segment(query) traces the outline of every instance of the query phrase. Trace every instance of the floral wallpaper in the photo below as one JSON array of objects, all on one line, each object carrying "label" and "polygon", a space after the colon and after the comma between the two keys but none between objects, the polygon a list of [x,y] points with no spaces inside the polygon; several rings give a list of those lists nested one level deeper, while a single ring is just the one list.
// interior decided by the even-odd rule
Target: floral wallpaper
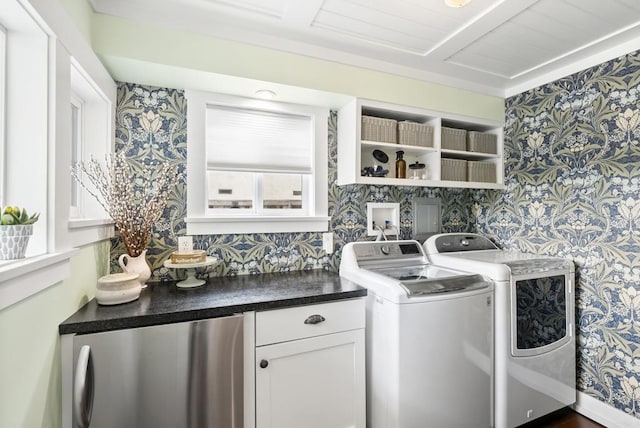
[{"label": "floral wallpaper", "polygon": [[[347,242],[370,239],[366,234],[366,202],[399,202],[401,209],[400,226],[402,238],[410,238],[412,231],[412,202],[414,197],[440,197],[443,205],[443,228],[447,231],[464,231],[473,226],[470,216],[470,193],[466,190],[429,189],[406,186],[372,186],[358,185],[336,186],[337,170],[337,114],[333,111],[329,119],[329,160],[328,169],[330,230],[334,232],[335,253],[328,255],[322,250],[322,233],[279,233],[194,236],[194,247],[202,249],[224,261],[207,273],[213,275],[257,274],[266,272],[287,271],[322,268],[338,272],[341,248]],[[124,150],[133,169],[142,170],[158,162],[172,162],[177,164],[180,176],[179,183],[153,233],[146,258],[153,270],[152,280],[175,279],[184,273],[163,267],[163,263],[177,247],[177,237],[186,234],[186,225],[183,220],[186,215],[186,129],[186,99],[180,90],[119,83],[116,112],[116,151]],[[126,251],[120,239],[112,240],[111,271],[121,271],[116,259]]]},{"label": "floral wallpaper", "polygon": [[[578,389],[633,416],[640,417],[640,270],[636,265],[640,251],[640,53],[633,53],[512,97],[506,101],[505,148],[505,190],[438,189],[397,186],[336,185],[337,116],[334,112],[329,118],[329,202],[330,228],[335,234],[336,251],[330,255],[323,253],[321,233],[298,233],[195,236],[195,246],[223,259],[224,263],[214,268],[212,275],[258,274],[268,272],[320,268],[338,271],[341,247],[347,242],[366,239],[366,202],[399,202],[401,207],[400,229],[403,238],[409,238],[412,230],[411,203],[414,197],[440,197],[443,203],[443,231],[476,231],[489,235],[506,248],[573,258],[577,268],[577,277]],[[142,169],[158,161],[176,162],[179,168],[180,181],[154,231],[148,254],[154,280],[175,279],[180,273],[162,268],[162,263],[177,246],[177,237],[186,233],[186,103],[183,91],[121,83],[118,87],[116,150],[125,150],[130,161]],[[119,239],[113,239],[111,248],[112,270],[118,271],[117,257],[125,251]]]},{"label": "floral wallpaper", "polygon": [[[340,250],[346,242],[366,239],[366,202],[399,202],[401,207],[401,235],[409,239],[412,228],[411,203],[414,197],[440,197],[443,203],[443,231],[477,231],[488,235],[507,248],[572,258],[577,266],[578,389],[631,415],[640,416],[640,270],[636,265],[640,251],[640,53],[633,53],[512,97],[506,101],[505,148],[505,191],[438,189],[397,186],[336,185],[337,116],[334,112],[329,118],[329,202],[330,228],[335,234],[336,251],[330,255],[323,253],[321,233],[244,234],[194,236],[195,246],[221,258],[225,263],[214,268],[212,275],[232,275],[319,268],[338,271]],[[121,83],[118,88],[116,150],[125,150],[131,162],[143,168],[159,161],[177,162],[181,177],[162,218],[156,226],[148,254],[154,280],[173,279],[180,274],[162,267],[162,263],[177,246],[177,237],[186,233],[186,102],[183,91]],[[112,270],[118,271],[117,258],[125,250],[118,238],[112,242]]]},{"label": "floral wallpaper", "polygon": [[506,101],[505,150],[506,191],[473,191],[471,195],[477,230],[494,238],[505,247],[572,258],[577,266],[577,335],[578,389],[635,417],[640,417],[640,268],[637,264],[640,253],[640,53],[635,52],[512,97]]}]

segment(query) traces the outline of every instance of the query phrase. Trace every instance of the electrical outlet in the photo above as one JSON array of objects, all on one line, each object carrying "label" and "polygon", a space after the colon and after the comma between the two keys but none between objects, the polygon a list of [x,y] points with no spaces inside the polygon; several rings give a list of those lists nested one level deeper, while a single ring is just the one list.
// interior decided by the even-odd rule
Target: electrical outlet
[{"label": "electrical outlet", "polygon": [[181,252],[185,252],[192,251],[193,249],[193,237],[191,236],[185,236],[183,237],[178,237],[178,250]]},{"label": "electrical outlet", "polygon": [[333,253],[334,249],[333,234],[333,232],[327,232],[322,234],[323,240],[323,248],[326,253],[329,254]]}]

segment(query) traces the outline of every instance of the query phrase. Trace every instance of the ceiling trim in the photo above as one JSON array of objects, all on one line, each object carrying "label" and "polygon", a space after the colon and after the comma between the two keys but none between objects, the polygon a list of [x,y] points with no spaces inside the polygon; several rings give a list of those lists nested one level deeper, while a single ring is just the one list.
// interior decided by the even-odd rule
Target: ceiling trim
[{"label": "ceiling trim", "polygon": [[[380,10],[391,11],[392,5],[356,0],[264,0],[264,4],[253,0],[89,0],[97,12],[146,23],[274,50],[300,55],[495,96],[505,97],[575,72],[598,63],[598,59],[609,59],[635,50],[639,47],[626,41],[640,36],[640,8],[616,0],[610,4],[617,7],[601,19],[609,18],[628,23],[636,21],[595,40],[575,40],[580,46],[570,43],[560,44],[562,37],[558,38],[558,48],[551,59],[545,46],[553,41],[526,36],[537,32],[523,32],[517,46],[513,44],[501,56],[499,39],[492,36],[515,33],[502,33],[503,26],[522,21],[519,16],[531,18],[531,13],[549,17],[558,12],[556,0],[478,0],[470,6],[479,5],[456,21],[450,11],[440,10],[440,3],[426,5],[416,2],[397,4],[399,12],[389,22],[399,25],[405,20],[415,30],[411,37],[403,39],[402,29],[383,24]],[[556,19],[541,20],[540,31],[557,29],[572,18],[568,8]],[[447,35],[448,26],[443,24],[436,30],[419,34],[420,26],[429,22],[429,16],[442,17],[443,22],[454,23]],[[590,22],[599,18],[598,11],[604,10],[598,0],[581,0],[588,7]],[[325,20],[318,22],[319,14],[329,6],[342,21]],[[591,33],[595,37],[603,32],[604,27]],[[377,38],[375,27],[386,33]],[[421,13],[420,18],[412,18],[411,12]],[[349,21],[362,27],[349,28]],[[581,28],[570,24],[567,29]],[[628,14],[639,11],[638,17]],[[615,27],[615,20],[606,23]],[[549,31],[548,36],[561,33]],[[563,45],[568,51],[560,52]],[[424,40],[424,50],[419,46]]]},{"label": "ceiling trim", "polygon": [[579,53],[590,47],[595,46],[611,39],[616,36],[627,32],[631,30],[640,28],[640,22],[633,24],[614,32],[572,50],[561,55],[557,56],[534,67],[532,67],[519,73],[508,77],[511,79],[517,79],[531,72],[559,62],[560,60],[574,56]]},{"label": "ceiling trim", "polygon": [[468,23],[461,27],[423,55],[446,61],[469,44],[501,25],[539,1],[540,0],[525,0],[517,2],[509,2],[506,0],[502,0],[495,3]]},{"label": "ceiling trim", "polygon": [[555,67],[551,70],[534,78],[519,82],[507,88],[504,93],[504,97],[508,98],[526,91],[555,81],[614,59],[638,50],[640,46],[640,35],[622,43],[615,43],[615,46],[602,50],[595,54],[590,55],[577,59],[566,57],[565,60],[569,59],[568,63],[565,64],[560,67]]}]

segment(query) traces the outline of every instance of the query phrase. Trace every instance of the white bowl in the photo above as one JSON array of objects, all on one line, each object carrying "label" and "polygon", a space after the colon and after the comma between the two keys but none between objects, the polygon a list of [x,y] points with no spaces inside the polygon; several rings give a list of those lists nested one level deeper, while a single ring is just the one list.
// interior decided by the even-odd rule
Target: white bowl
[{"label": "white bowl", "polygon": [[98,279],[96,298],[99,305],[112,305],[130,302],[139,298],[141,291],[141,285],[138,279],[140,274],[136,273],[118,273],[106,275]]}]

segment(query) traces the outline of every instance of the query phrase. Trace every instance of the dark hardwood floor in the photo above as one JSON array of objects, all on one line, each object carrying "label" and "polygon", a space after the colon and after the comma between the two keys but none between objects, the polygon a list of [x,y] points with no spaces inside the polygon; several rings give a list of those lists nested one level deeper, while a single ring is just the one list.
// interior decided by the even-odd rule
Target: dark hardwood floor
[{"label": "dark hardwood floor", "polygon": [[569,408],[565,408],[537,420],[521,426],[520,428],[601,428],[605,426],[599,424],[584,416],[583,416]]}]

